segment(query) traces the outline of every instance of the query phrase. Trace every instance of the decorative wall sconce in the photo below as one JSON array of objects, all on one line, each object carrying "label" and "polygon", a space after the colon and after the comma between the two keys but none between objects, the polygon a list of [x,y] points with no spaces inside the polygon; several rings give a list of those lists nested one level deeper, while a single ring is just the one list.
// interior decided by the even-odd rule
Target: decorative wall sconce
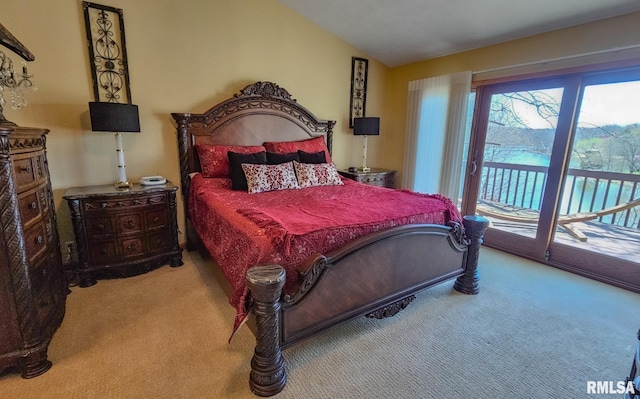
[{"label": "decorative wall sconce", "polygon": [[[29,75],[25,62],[23,62],[21,73],[16,73],[14,69],[13,62],[4,52],[0,50],[0,126],[16,126],[14,122],[7,121],[3,114],[3,107],[7,102],[5,96],[9,95],[11,105],[13,109],[18,109],[27,105],[24,95],[25,90],[30,89],[36,89],[35,85],[32,79],[34,75]],[[23,45],[0,23],[0,44],[10,49],[20,56],[26,61],[31,61],[35,60],[34,55]]]}]

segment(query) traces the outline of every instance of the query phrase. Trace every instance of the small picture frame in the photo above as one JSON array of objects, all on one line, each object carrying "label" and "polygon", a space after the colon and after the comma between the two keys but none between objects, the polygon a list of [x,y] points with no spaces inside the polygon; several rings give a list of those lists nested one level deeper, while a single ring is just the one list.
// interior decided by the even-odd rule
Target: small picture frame
[{"label": "small picture frame", "polygon": [[353,128],[353,120],[357,117],[365,117],[367,83],[368,67],[368,60],[363,58],[352,57],[351,80],[351,93],[349,119],[349,128]]},{"label": "small picture frame", "polygon": [[91,69],[94,86],[94,94],[96,102],[132,103],[127,60],[123,13],[122,9],[83,1],[83,6]]}]

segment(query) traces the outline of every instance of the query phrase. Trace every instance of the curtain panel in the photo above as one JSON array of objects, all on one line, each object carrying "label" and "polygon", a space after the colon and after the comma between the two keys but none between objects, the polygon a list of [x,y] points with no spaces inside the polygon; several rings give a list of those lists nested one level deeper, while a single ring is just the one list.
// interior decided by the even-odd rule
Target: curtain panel
[{"label": "curtain panel", "polygon": [[409,82],[408,92],[406,134],[402,184],[404,188],[423,193],[439,193],[450,198],[456,203],[460,196],[460,183],[469,94],[471,90],[471,71],[457,73]]}]

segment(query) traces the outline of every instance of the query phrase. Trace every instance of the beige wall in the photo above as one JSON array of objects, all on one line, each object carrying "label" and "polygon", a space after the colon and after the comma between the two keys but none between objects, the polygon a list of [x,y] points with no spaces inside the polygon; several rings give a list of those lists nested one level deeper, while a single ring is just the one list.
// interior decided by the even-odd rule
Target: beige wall
[{"label": "beige wall", "polygon": [[[385,106],[384,98],[388,68],[313,24],[274,0],[110,0],[98,3],[123,9],[133,104],[139,105],[141,134],[123,134],[128,180],[135,181],[142,176],[159,174],[179,183],[179,174],[175,133],[170,112],[201,112],[238,91],[247,84],[260,80],[272,81],[289,90],[293,97],[321,118],[337,120],[334,138],[334,159],[339,168],[360,162],[360,142],[354,139],[348,126],[351,56],[369,58],[367,115],[380,115]],[[81,0],[2,0],[1,22],[37,57],[29,66],[39,90],[28,95],[29,107],[15,111],[6,106],[5,116],[19,125],[45,127],[51,130],[48,140],[48,153],[52,184],[56,199],[62,242],[73,239],[67,206],[61,197],[69,187],[111,183],[116,180],[115,140],[112,134],[91,132],[88,117],[88,102],[93,100],[93,86],[90,72]],[[371,138],[370,164],[378,164],[378,139]],[[182,212],[179,211],[181,232],[183,228]],[[19,66],[19,57],[11,54]]]},{"label": "beige wall", "polygon": [[[640,44],[640,12],[624,16],[390,69],[315,25],[274,0],[111,0],[99,3],[123,9],[133,103],[139,105],[142,133],[124,135],[128,177],[132,182],[145,175],[162,174],[176,183],[180,180],[174,127],[169,114],[173,112],[203,112],[210,106],[232,95],[245,85],[258,80],[273,81],[289,90],[294,98],[321,118],[337,120],[334,143],[334,159],[339,168],[361,163],[361,140],[351,135],[348,122],[351,56],[369,58],[369,75],[367,97],[367,116],[381,116],[381,136],[369,138],[368,165],[392,168],[401,172],[404,146],[407,84],[412,80],[467,70],[476,71],[632,45]],[[2,0],[1,22],[36,55],[36,60],[28,66],[35,75],[38,91],[28,95],[29,107],[15,111],[6,106],[5,116],[20,125],[50,128],[48,151],[52,182],[55,194],[62,242],[72,239],[68,210],[61,197],[68,187],[110,183],[116,180],[115,142],[111,134],[90,132],[87,102],[94,101],[81,0]],[[183,227],[182,212],[178,212],[181,231]]]},{"label": "beige wall", "polygon": [[[406,116],[407,89],[409,81],[469,70],[475,72],[529,63],[542,60],[548,60],[582,54],[640,45],[640,12],[623,16],[529,37],[479,49],[460,53],[394,68],[390,71],[388,79],[386,116],[391,121],[387,127],[393,134],[393,139],[385,142],[381,166],[399,170],[399,180],[402,176],[402,171]],[[635,56],[640,65],[640,51],[636,49],[631,51],[619,51],[594,57],[581,58],[578,62],[607,61]]]}]

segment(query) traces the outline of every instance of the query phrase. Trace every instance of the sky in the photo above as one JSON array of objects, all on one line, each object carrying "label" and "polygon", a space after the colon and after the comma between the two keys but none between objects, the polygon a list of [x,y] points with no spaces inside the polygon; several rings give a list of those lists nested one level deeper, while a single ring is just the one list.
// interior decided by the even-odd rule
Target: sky
[{"label": "sky", "polygon": [[[579,116],[579,126],[589,127],[615,124],[623,126],[631,124],[640,123],[640,81],[594,85],[586,86]],[[550,128],[549,122],[538,116],[533,107],[521,103],[514,106],[521,118],[526,121],[531,128]],[[547,89],[543,91],[560,102],[563,89]]]}]

